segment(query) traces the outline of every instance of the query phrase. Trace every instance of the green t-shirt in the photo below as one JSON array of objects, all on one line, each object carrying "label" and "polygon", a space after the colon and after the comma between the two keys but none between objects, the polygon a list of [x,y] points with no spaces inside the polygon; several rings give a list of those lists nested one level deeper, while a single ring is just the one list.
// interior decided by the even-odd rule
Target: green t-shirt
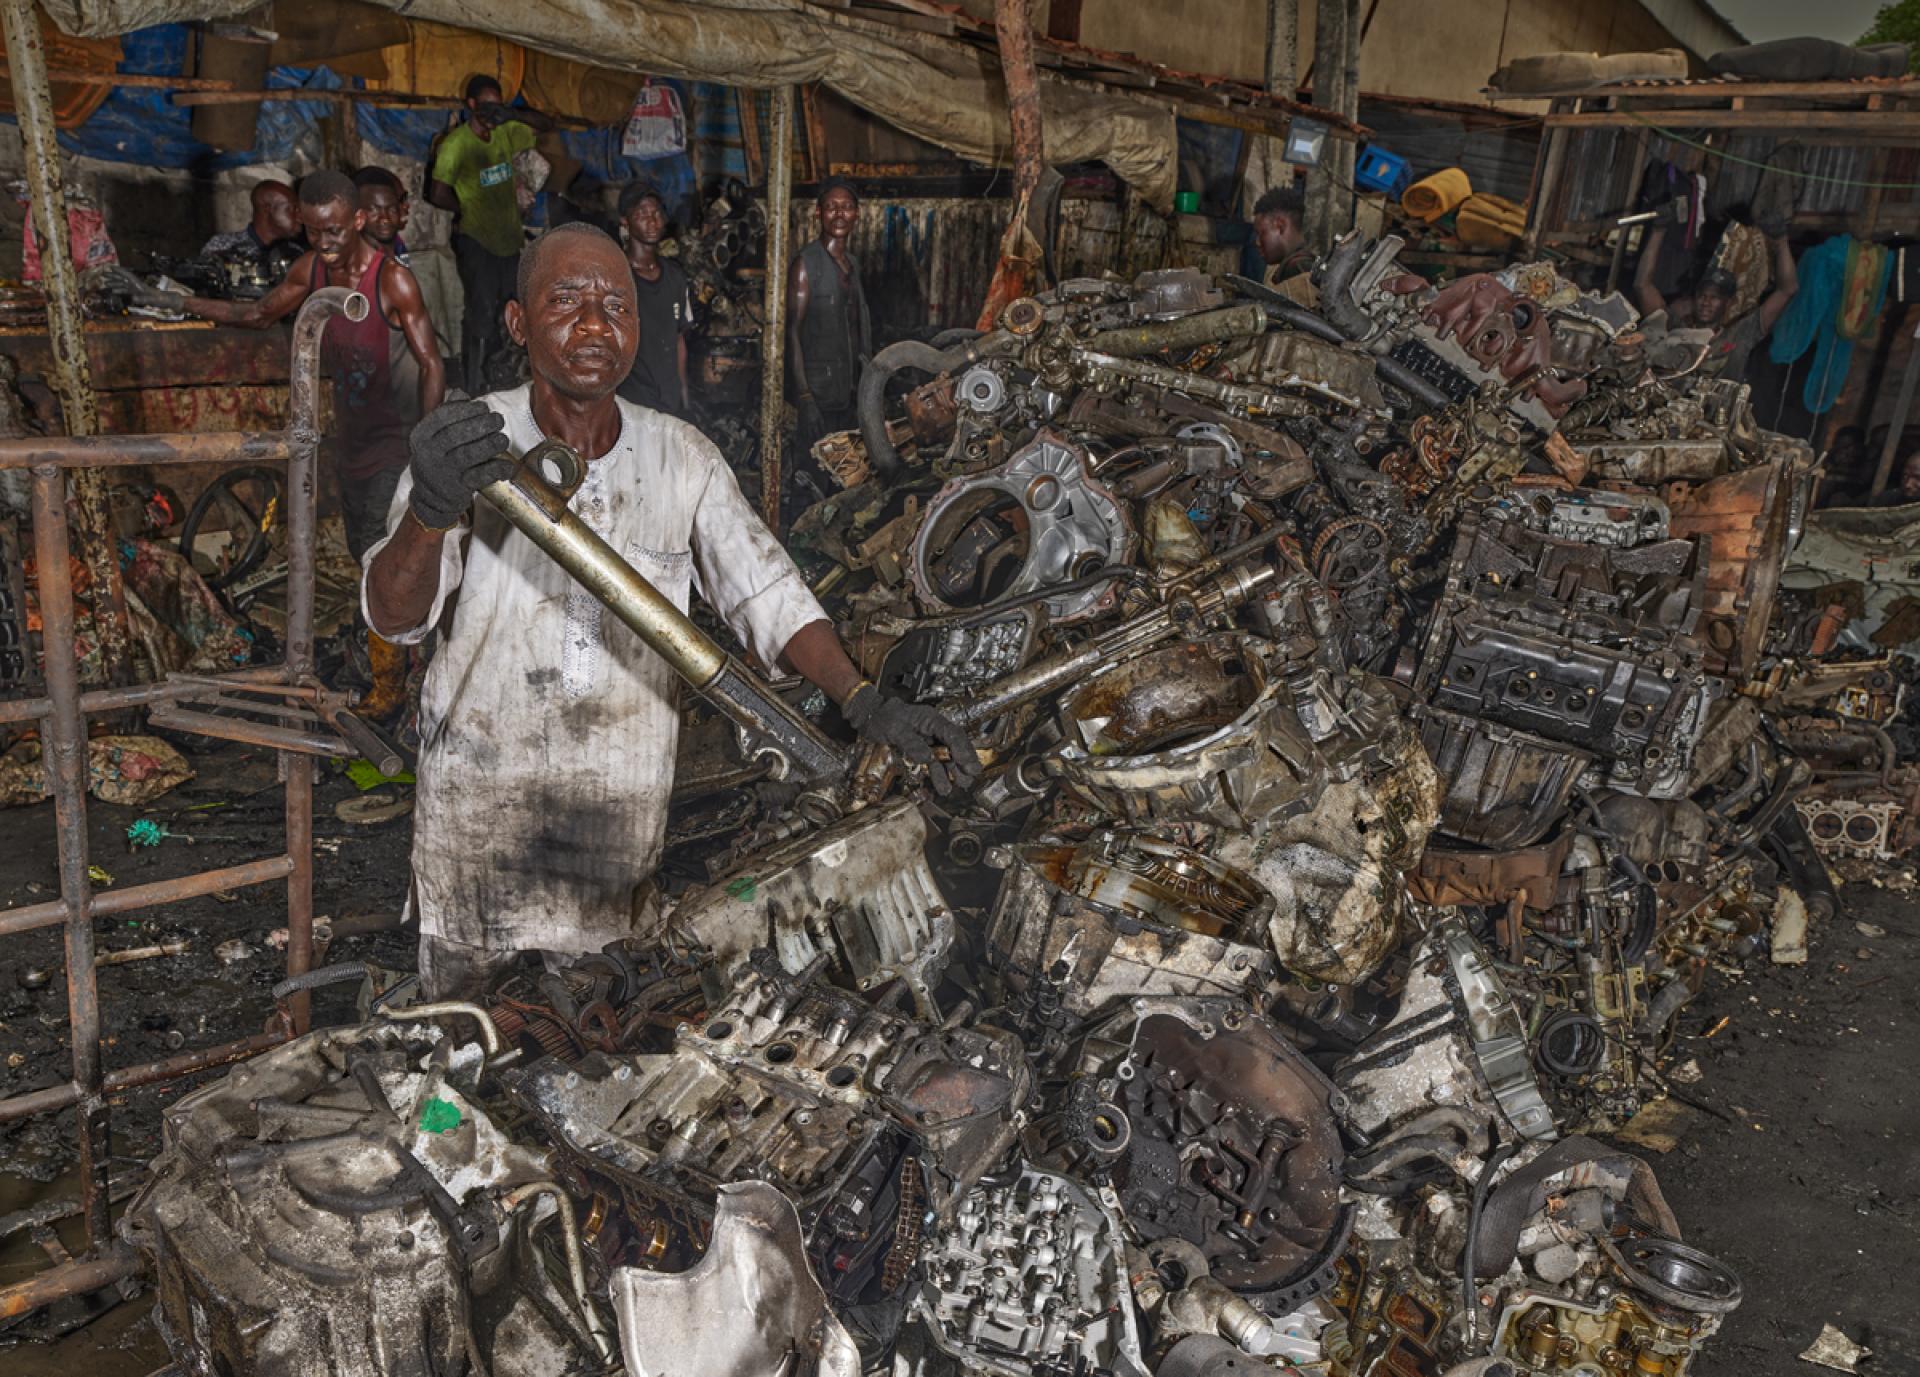
[{"label": "green t-shirt", "polygon": [[515,154],[535,147],[536,133],[524,123],[512,122],[493,128],[487,141],[476,136],[470,124],[463,124],[444,136],[432,169],[433,178],[450,186],[459,200],[459,230],[499,257],[517,255],[524,242],[511,159]]}]

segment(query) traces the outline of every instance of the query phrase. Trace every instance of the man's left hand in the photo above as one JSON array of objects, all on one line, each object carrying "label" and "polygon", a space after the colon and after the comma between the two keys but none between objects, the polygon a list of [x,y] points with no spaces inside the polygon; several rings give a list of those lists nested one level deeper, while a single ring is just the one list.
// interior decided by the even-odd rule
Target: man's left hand
[{"label": "man's left hand", "polygon": [[[871,683],[862,683],[843,705],[842,712],[862,739],[895,749],[910,763],[927,766],[936,792],[943,794],[972,783],[980,772],[978,757],[965,728],[933,707],[885,697]],[[945,747],[949,760],[942,762],[935,755],[935,747]]]}]

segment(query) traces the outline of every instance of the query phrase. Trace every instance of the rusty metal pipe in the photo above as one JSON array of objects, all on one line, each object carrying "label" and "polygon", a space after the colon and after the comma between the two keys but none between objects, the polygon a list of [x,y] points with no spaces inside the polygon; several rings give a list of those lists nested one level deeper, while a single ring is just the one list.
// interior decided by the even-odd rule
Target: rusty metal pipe
[{"label": "rusty metal pipe", "polygon": [[308,732],[237,717],[228,717],[194,711],[169,704],[153,708],[149,716],[151,724],[165,729],[183,731],[310,756],[316,755],[334,758],[347,758],[352,750],[339,738],[324,732]]},{"label": "rusty metal pipe", "polygon": [[0,1289],[0,1319],[14,1318],[66,1298],[95,1292],[139,1273],[143,1269],[140,1257],[131,1247],[117,1243],[96,1259],[70,1262],[49,1269],[26,1281]]},{"label": "rusty metal pipe", "polygon": [[[97,918],[286,878],[294,868],[291,856],[282,855],[209,871],[93,895],[89,911]],[[64,922],[68,912],[65,899],[0,911],[0,938]]]},{"label": "rusty metal pipe", "polygon": [[[106,1094],[175,1079],[251,1057],[288,1041],[292,1033],[284,1030],[263,1033],[106,1073],[100,1092]],[[0,1100],[0,1125],[70,1106],[80,1100],[80,1088],[72,1082],[68,1082]]]},{"label": "rusty metal pipe", "polygon": [[[288,463],[287,497],[289,592],[286,668],[291,680],[310,679],[314,669],[314,608],[315,590],[317,461],[321,435],[319,425],[319,351],[325,327],[337,314],[356,322],[365,319],[371,306],[364,294],[342,288],[326,288],[311,294],[299,311],[293,329],[293,355],[289,387],[291,456]],[[313,760],[304,753],[282,756],[285,779],[285,850],[295,863],[287,881],[288,940],[286,970],[289,978],[305,973],[312,965],[313,887]],[[309,1026],[310,998],[304,991],[290,998],[287,1007],[295,1033],[304,1033]]]},{"label": "rusty metal pipe", "polygon": [[[268,680],[280,671],[268,666],[240,671],[228,676],[207,676],[190,679],[176,675],[163,682],[92,691],[81,695],[80,708],[83,715],[114,712],[204,693],[209,686],[221,686],[236,690]],[[54,709],[50,698],[8,700],[0,705],[0,725],[46,717]],[[274,685],[274,692],[311,697],[315,691],[298,686]]]},{"label": "rusty metal pipe", "polygon": [[784,374],[786,351],[786,288],[792,176],[792,136],[795,108],[795,88],[790,84],[774,88],[768,165],[766,268],[763,305],[760,440],[763,520],[777,537],[781,532],[782,463],[785,439]]},{"label": "rusty metal pipe", "polygon": [[233,433],[150,434],[37,437],[0,441],[0,469],[32,468],[50,464],[68,468],[159,467],[195,464],[253,465],[286,462],[293,453],[290,438],[282,432]]},{"label": "rusty metal pipe", "polygon": [[86,799],[87,742],[75,655],[75,610],[70,575],[64,471],[51,465],[33,470],[33,521],[43,629],[44,674],[52,709],[42,724],[43,762],[55,810],[61,894],[65,920],[65,949],[74,1084],[79,1094],[79,1162],[88,1239],[98,1248],[109,1241],[105,1188],[107,1130],[101,1088],[98,999],[95,978],[91,882],[88,875]]},{"label": "rusty metal pipe", "polygon": [[1128,359],[1171,349],[1181,349],[1254,337],[1264,333],[1269,320],[1265,307],[1256,301],[1197,313],[1170,320],[1116,328],[1097,333],[1087,341],[1086,348],[1094,352]]}]

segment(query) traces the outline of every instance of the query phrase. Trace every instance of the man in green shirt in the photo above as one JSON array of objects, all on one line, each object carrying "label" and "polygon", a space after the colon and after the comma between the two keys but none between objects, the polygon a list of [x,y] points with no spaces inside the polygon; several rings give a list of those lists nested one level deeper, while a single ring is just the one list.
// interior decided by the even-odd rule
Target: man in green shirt
[{"label": "man in green shirt", "polygon": [[506,107],[499,81],[479,73],[467,81],[464,100],[469,120],[443,136],[433,160],[426,199],[435,206],[458,213],[458,222],[451,243],[465,296],[461,353],[466,391],[477,396],[484,391],[484,364],[503,336],[503,308],[513,294],[524,233],[516,191],[513,158],[534,147],[537,133],[553,128],[551,118],[531,109]]}]

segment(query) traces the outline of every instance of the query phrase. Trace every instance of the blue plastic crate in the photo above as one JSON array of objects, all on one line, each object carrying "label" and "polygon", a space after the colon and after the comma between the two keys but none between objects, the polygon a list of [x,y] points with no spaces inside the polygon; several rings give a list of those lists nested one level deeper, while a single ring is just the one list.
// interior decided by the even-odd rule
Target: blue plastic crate
[{"label": "blue plastic crate", "polygon": [[1355,183],[1357,189],[1382,192],[1397,199],[1412,182],[1409,162],[1401,156],[1378,146],[1370,145],[1362,150],[1356,162]]}]

